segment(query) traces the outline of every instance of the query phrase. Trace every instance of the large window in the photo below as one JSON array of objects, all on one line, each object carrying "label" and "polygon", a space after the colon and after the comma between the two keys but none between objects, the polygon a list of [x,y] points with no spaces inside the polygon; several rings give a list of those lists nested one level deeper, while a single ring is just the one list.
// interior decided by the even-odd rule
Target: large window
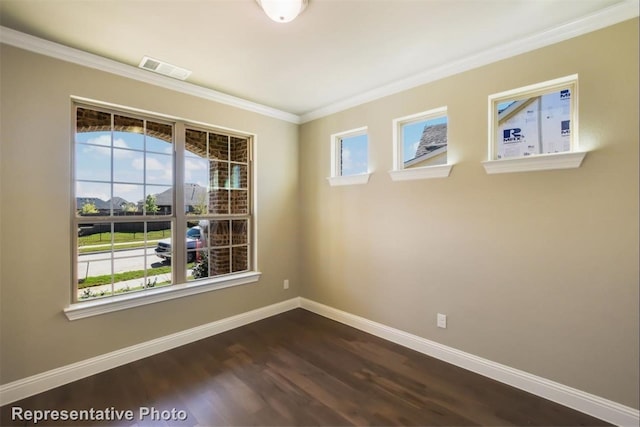
[{"label": "large window", "polygon": [[163,288],[178,284],[218,281],[253,269],[252,257],[251,136],[189,126],[183,122],[155,118],[88,105],[75,105],[74,183],[75,267],[74,302]]}]

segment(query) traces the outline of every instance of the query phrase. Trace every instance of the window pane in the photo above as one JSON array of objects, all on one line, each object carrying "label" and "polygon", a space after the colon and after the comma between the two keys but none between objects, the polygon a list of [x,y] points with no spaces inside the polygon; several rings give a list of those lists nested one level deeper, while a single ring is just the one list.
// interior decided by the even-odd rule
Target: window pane
[{"label": "window pane", "polygon": [[126,292],[143,290],[171,283],[171,266],[162,264],[154,253],[154,248],[162,236],[171,236],[170,222],[139,222],[88,224],[80,227],[78,238],[78,300],[113,295]]},{"label": "window pane", "polygon": [[203,187],[197,184],[185,184],[185,207],[188,215],[204,215],[209,213],[209,197],[205,187]]},{"label": "window pane", "polygon": [[173,180],[172,167],[172,155],[150,154],[146,154],[145,158],[146,180],[147,184],[151,184],[172,185]]},{"label": "window pane", "polygon": [[210,166],[211,188],[215,189],[224,188],[229,188],[229,164],[225,162],[211,161]]},{"label": "window pane", "polygon": [[221,275],[228,274],[231,272],[231,254],[230,256],[231,248],[222,248],[218,249],[209,249],[209,276],[213,277]]},{"label": "window pane", "polygon": [[76,211],[79,216],[86,216],[107,215],[111,215],[110,205],[108,201],[111,199],[111,184],[107,183],[97,183],[93,182],[77,181],[76,184]]},{"label": "window pane", "polygon": [[232,247],[232,272],[237,272],[244,271],[248,270],[248,264],[249,266],[248,257],[248,246],[242,246],[238,247]]},{"label": "window pane", "polygon": [[215,220],[210,222],[210,239],[209,244],[211,247],[228,246],[230,245],[230,221],[226,220]]},{"label": "window pane", "polygon": [[209,155],[211,159],[224,160],[229,160],[229,137],[225,135],[213,134],[213,133],[209,135]]},{"label": "window pane", "polygon": [[355,136],[347,137],[342,138],[340,142],[340,175],[344,176],[368,173],[368,136],[364,134]]},{"label": "window pane", "polygon": [[157,123],[152,121],[146,121],[147,128],[146,133],[146,151],[168,154],[172,154],[173,150],[172,144],[173,142],[173,125]]},{"label": "window pane", "polygon": [[186,238],[187,242],[187,280],[195,280],[209,277],[208,260],[208,252],[209,232],[210,228],[208,220],[196,220],[187,222],[187,234]]},{"label": "window pane", "polygon": [[127,148],[139,150],[144,150],[144,121],[141,119],[127,117],[115,114],[114,117],[114,146],[122,148]]},{"label": "window pane", "polygon": [[406,168],[426,166],[447,163],[447,116],[422,120],[417,122],[409,123],[402,126],[402,135],[404,166]]},{"label": "window pane", "polygon": [[143,207],[146,215],[171,215],[173,211],[173,187],[163,186],[148,185],[146,188],[146,193],[144,199]]},{"label": "window pane", "polygon": [[196,156],[202,158],[207,158],[207,134],[206,132],[187,129],[185,132],[185,144],[186,152],[187,156]]},{"label": "window pane", "polygon": [[77,108],[76,113],[76,132],[79,133],[104,131],[111,131],[111,114],[90,109],[84,108]]},{"label": "window pane", "polygon": [[185,157],[185,183],[200,186],[205,192],[210,183],[210,170],[209,161],[203,158],[195,157]]},{"label": "window pane", "polygon": [[111,201],[113,207],[114,215],[142,215],[143,211],[144,191],[144,185],[128,184],[113,184],[113,192],[114,196]]},{"label": "window pane", "polygon": [[232,245],[242,245],[248,243],[248,220],[243,219],[241,220],[232,220]]},{"label": "window pane", "polygon": [[147,254],[150,255],[149,247],[150,249],[152,247],[156,257],[155,262],[151,264],[154,268],[158,266],[158,264],[169,264],[174,254],[174,248],[172,244],[172,231],[170,222],[160,222],[156,223],[148,223],[148,239],[147,247],[148,251]]},{"label": "window pane", "polygon": [[[75,176],[77,180],[111,181],[111,152],[110,148],[95,145],[83,144],[76,144],[75,155]],[[109,136],[107,142],[111,143]]]},{"label": "window pane", "polygon": [[237,189],[248,189],[247,165],[231,164],[231,171],[230,188]]},{"label": "window pane", "polygon": [[248,191],[244,190],[232,190],[231,193],[231,204],[230,206],[231,210],[231,214],[249,214],[248,195]]},{"label": "window pane", "polygon": [[229,190],[212,190],[210,193],[210,205],[211,213],[216,214],[229,214]]},{"label": "window pane", "polygon": [[191,215],[200,215],[210,213],[209,202],[208,189],[210,185],[210,169],[209,162],[207,158],[207,133],[200,131],[190,130],[186,129],[185,175],[185,204],[186,212]]},{"label": "window pane", "polygon": [[206,253],[206,246],[208,231],[208,227],[202,227],[197,223],[187,223],[186,244],[187,253],[186,258],[188,264],[191,264],[195,262],[200,262]]},{"label": "window pane", "polygon": [[231,137],[230,140],[230,160],[236,162],[248,162],[248,140],[246,139]]},{"label": "window pane", "polygon": [[571,92],[568,88],[546,94],[522,99],[507,100],[496,105],[498,118],[497,139],[497,158],[509,158],[570,151],[571,147]]},{"label": "window pane", "polygon": [[114,173],[113,178],[114,182],[133,183],[144,184],[144,153],[136,151],[117,149],[113,149],[113,169]]}]

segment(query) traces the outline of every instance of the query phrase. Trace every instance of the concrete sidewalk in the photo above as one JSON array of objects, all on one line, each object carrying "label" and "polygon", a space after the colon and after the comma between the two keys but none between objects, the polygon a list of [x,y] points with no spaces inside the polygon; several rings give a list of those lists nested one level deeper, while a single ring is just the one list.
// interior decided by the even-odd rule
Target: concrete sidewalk
[{"label": "concrete sidewalk", "polygon": [[[149,282],[158,284],[171,281],[171,273],[166,273],[164,274],[147,276],[146,281],[145,278],[140,278],[118,282],[113,284],[113,289],[115,294],[118,294],[118,291],[129,288],[131,289],[140,287]],[[90,289],[94,295],[98,294],[101,292],[111,292],[112,285],[108,284],[104,285],[100,285],[87,288],[79,289],[77,293],[78,301],[85,301],[90,298],[81,298],[86,289]],[[135,289],[137,291],[143,289]],[[126,293],[125,291],[120,293]]]}]

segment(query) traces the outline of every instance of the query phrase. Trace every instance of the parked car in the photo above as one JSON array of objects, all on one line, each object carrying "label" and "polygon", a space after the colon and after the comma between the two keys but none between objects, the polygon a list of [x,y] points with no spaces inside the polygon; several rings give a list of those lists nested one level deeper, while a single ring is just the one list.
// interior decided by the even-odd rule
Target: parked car
[{"label": "parked car", "polygon": [[[193,262],[196,258],[196,252],[192,250],[199,248],[197,243],[201,241],[203,235],[201,227],[195,226],[187,230],[186,235],[187,258],[187,262]],[[159,241],[155,250],[157,256],[170,262],[172,255],[171,238],[167,238]]]}]

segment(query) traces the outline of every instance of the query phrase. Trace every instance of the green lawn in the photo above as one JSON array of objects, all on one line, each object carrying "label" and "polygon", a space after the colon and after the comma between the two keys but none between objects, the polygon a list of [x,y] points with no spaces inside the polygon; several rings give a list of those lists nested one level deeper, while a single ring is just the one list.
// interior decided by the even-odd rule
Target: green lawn
[{"label": "green lawn", "polygon": [[[99,276],[90,276],[84,279],[80,279],[78,282],[78,289],[82,289],[90,287],[108,284],[112,284],[112,275],[101,275]],[[134,271],[131,271],[113,274],[113,283],[129,280],[140,279],[145,277],[145,270],[138,270]],[[171,266],[168,265],[147,270],[147,276],[152,276],[169,273],[171,272]],[[194,263],[189,263],[186,267],[190,269],[194,267]]]},{"label": "green lawn", "polygon": [[[132,233],[118,232],[113,233],[107,232],[78,237],[78,243],[79,247],[91,245],[99,245],[103,244],[106,245],[111,243],[113,235],[113,243],[132,243],[137,242],[144,243],[145,239],[145,233],[141,232]],[[152,231],[146,232],[146,240],[158,240],[171,237],[171,229],[164,229],[166,230]]]},{"label": "green lawn", "polygon": [[[78,289],[100,285],[111,284],[113,279],[113,283],[129,280],[144,278],[145,274],[145,270],[138,270],[136,271],[132,271],[117,273],[113,275],[90,276],[84,279],[80,279],[78,282]],[[171,266],[165,266],[147,270],[147,275],[157,275],[171,272]]]},{"label": "green lawn", "polygon": [[[135,291],[138,291],[149,287],[150,286],[139,285],[141,286],[130,287],[122,289],[117,290],[113,293],[110,291],[95,291],[90,288],[86,288],[83,292],[79,297],[80,300],[83,300],[96,297],[100,297],[109,296],[113,294],[118,294]],[[170,281],[166,281],[168,282],[154,283],[152,287],[160,287],[170,285]]]}]

